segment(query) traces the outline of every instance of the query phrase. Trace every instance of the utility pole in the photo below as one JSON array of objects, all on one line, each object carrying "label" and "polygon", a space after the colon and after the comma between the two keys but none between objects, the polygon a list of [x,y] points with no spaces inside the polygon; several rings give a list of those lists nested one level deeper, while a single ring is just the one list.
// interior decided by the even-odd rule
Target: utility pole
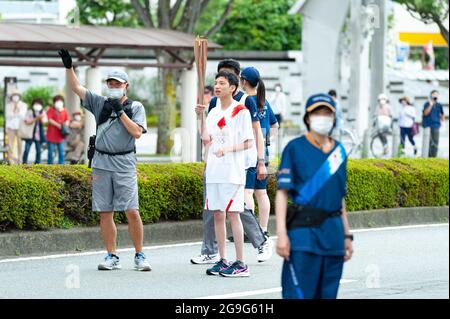
[{"label": "utility pole", "polygon": [[[361,62],[362,40],[361,28],[362,30],[361,16],[362,0],[351,0],[350,28],[351,46],[350,60],[352,65],[351,69],[350,86],[349,98],[348,115],[349,113],[348,119],[355,119],[354,124],[357,130],[358,124],[361,94],[360,81],[361,83]],[[357,135],[361,136],[359,130]]]}]

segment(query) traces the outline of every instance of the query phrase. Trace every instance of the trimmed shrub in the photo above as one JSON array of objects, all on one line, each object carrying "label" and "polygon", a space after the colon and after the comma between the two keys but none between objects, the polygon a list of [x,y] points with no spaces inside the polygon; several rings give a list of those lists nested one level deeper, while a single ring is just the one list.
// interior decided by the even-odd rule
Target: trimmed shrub
[{"label": "trimmed shrub", "polygon": [[404,159],[378,160],[368,159],[366,160],[350,160],[348,167],[347,190],[346,203],[348,211],[386,208],[428,206],[441,206],[448,205],[449,201],[448,187],[449,169],[449,161],[444,159]]},{"label": "trimmed shrub", "polygon": [[0,225],[3,230],[7,228],[28,229],[44,229],[57,226],[63,214],[63,210],[57,204],[64,200],[59,191],[61,187],[61,183],[56,180],[49,180],[32,171],[29,171],[20,166],[12,166],[0,165]]},{"label": "trimmed shrub", "polygon": [[[36,165],[12,166],[0,165],[0,230],[11,229],[45,229],[53,227],[67,228],[73,225],[98,225],[99,214],[91,211],[92,193],[91,170],[83,166]],[[448,182],[449,172],[449,161],[444,159],[408,159],[368,160],[350,160],[348,166],[348,174],[346,203],[348,211],[402,207],[427,206],[444,206],[449,204]],[[141,217],[144,223],[151,223],[163,220],[183,220],[201,217],[203,205],[203,163],[191,164],[139,164],[137,168]],[[271,170],[268,182],[268,193],[272,204],[270,209],[274,212],[274,202],[277,188],[276,173]],[[115,215],[116,222],[126,222],[126,214],[120,213]]]}]

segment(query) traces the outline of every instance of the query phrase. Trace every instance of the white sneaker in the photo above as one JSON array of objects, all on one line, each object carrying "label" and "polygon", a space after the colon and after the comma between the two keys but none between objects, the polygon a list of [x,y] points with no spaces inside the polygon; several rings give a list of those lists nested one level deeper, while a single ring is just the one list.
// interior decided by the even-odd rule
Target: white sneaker
[{"label": "white sneaker", "polygon": [[272,257],[273,251],[273,245],[272,241],[269,237],[265,237],[268,239],[258,248],[257,258],[258,262],[264,262],[268,260]]},{"label": "white sneaker", "polygon": [[208,255],[205,254],[204,256],[203,254],[193,258],[190,260],[192,264],[215,264],[220,261],[220,258],[218,254]]},{"label": "white sneaker", "polygon": [[135,261],[135,269],[141,271],[151,271],[151,267],[146,258],[145,254],[141,252],[135,254],[134,263]]},{"label": "white sneaker", "polygon": [[108,253],[103,262],[98,265],[98,270],[112,270],[121,269],[121,266],[118,257],[110,253]]}]

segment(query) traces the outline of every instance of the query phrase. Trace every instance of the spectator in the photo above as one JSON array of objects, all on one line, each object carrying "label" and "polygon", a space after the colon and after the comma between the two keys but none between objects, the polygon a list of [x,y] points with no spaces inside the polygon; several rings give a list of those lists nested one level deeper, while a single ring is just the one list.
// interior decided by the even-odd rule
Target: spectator
[{"label": "spectator", "polygon": [[82,115],[80,111],[77,111],[73,113],[72,119],[69,124],[70,134],[67,139],[67,148],[69,152],[67,154],[67,158],[71,164],[76,164],[81,161],[81,157],[83,153],[85,145],[83,136],[84,122]]},{"label": "spectator", "polygon": [[53,98],[53,105],[51,105],[47,112],[48,122],[49,123],[47,131],[48,151],[48,164],[53,164],[54,148],[56,147],[58,151],[58,164],[64,164],[64,141],[66,137],[67,133],[65,132],[68,127],[69,121],[69,117],[66,109],[64,105],[64,98],[60,95],[58,95]]},{"label": "spectator", "polygon": [[[27,106],[21,99],[21,95],[18,90],[14,90],[11,94],[9,103],[6,104],[5,112],[6,120],[5,126],[8,137],[8,160],[10,164],[20,164],[20,160],[22,156],[22,142],[19,136],[19,129],[20,123],[25,117],[27,110]],[[16,156],[14,156],[14,148],[16,142],[17,150]]]},{"label": "spectator", "polygon": [[23,164],[27,164],[29,152],[33,143],[35,144],[36,152],[35,160],[35,164],[41,164],[41,153],[42,145],[45,141],[45,129],[44,124],[47,123],[47,118],[46,113],[43,109],[43,101],[39,98],[35,98],[32,102],[32,108],[26,113],[25,120],[26,125],[33,125],[33,133],[31,139],[25,139],[25,150],[23,156]]},{"label": "spectator", "polygon": [[387,155],[389,151],[388,147],[388,143],[386,133],[391,129],[392,125],[392,114],[391,110],[387,96],[383,92],[378,96],[377,117],[377,125],[381,140],[382,140],[384,152],[384,155]]},{"label": "spectator", "polygon": [[408,97],[404,95],[399,101],[401,105],[399,113],[399,123],[401,139],[401,143],[402,153],[404,153],[406,136],[408,136],[409,141],[413,145],[414,149],[414,155],[417,155],[417,148],[414,140],[413,127],[415,122],[416,114],[416,109],[412,105]]},{"label": "spectator", "polygon": [[214,88],[212,86],[208,85],[209,86],[205,86],[204,91],[204,104],[207,105],[208,105],[210,101],[214,95]]},{"label": "spectator", "polygon": [[286,96],[284,92],[282,91],[282,87],[280,83],[275,84],[275,92],[269,99],[269,103],[271,106],[279,125],[281,125],[282,121],[285,119],[287,111],[287,107]]},{"label": "spectator", "polygon": [[430,136],[429,153],[429,157],[437,157],[438,152],[439,140],[439,132],[441,125],[445,122],[445,117],[442,104],[438,102],[439,95],[438,91],[434,90],[430,93],[429,101],[424,104],[423,111],[423,128],[430,128]]}]

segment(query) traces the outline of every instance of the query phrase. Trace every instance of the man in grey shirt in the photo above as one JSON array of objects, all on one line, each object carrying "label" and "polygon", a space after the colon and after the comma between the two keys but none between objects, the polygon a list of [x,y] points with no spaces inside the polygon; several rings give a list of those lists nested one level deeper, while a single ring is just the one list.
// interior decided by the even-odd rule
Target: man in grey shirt
[{"label": "man in grey shirt", "polygon": [[96,94],[86,89],[80,84],[72,66],[72,60],[68,51],[64,49],[59,52],[65,67],[71,89],[81,98],[83,106],[95,116],[97,127],[95,153],[92,164],[92,210],[100,213],[100,227],[107,254],[103,262],[98,265],[99,270],[121,269],[119,258],[116,254],[116,242],[117,232],[113,217],[114,211],[125,211],[128,220],[130,237],[135,247],[136,252],[134,260],[136,270],[151,271],[150,266],[143,251],[143,225],[139,213],[137,176],[136,169],[135,142],[143,134],[147,132],[145,109],[141,103],[127,98],[126,93],[129,86],[128,75],[119,69],[109,72],[106,80],[107,88],[107,97]]}]

